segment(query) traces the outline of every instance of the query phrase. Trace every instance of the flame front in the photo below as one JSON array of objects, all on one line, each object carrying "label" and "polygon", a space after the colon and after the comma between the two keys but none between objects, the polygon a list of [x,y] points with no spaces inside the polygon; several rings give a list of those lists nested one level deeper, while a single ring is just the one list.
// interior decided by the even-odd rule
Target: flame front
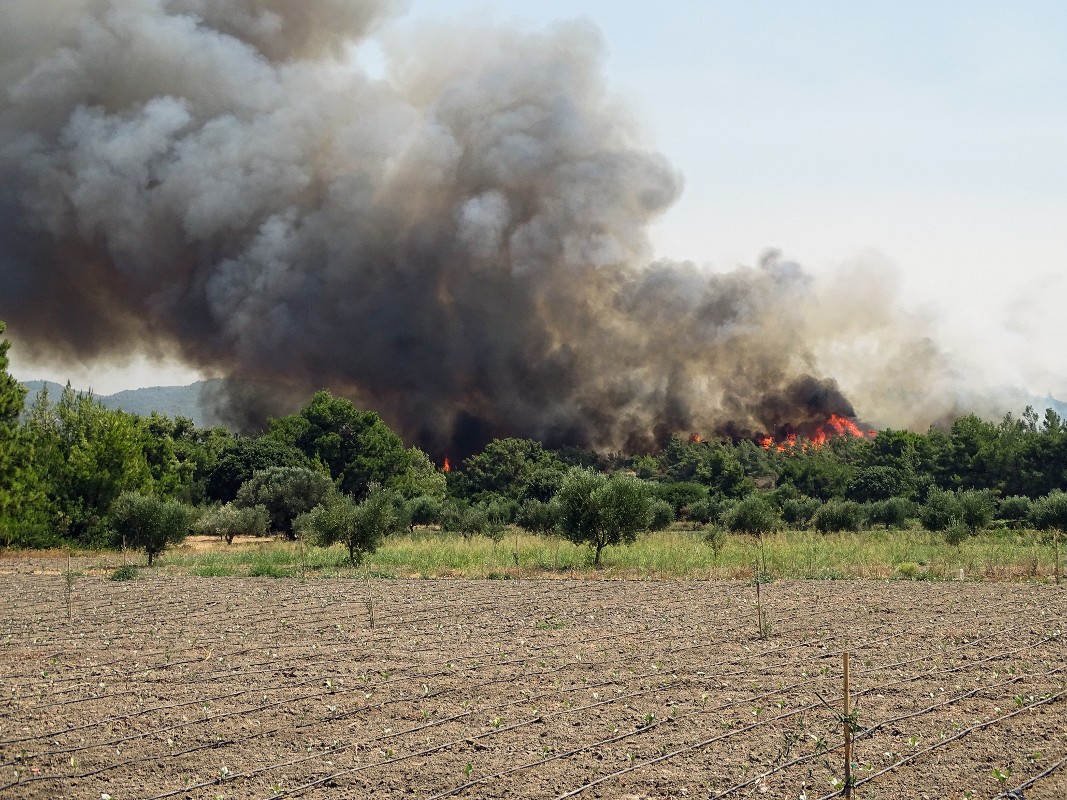
[{"label": "flame front", "polygon": [[774,449],[778,452],[791,452],[798,449],[802,451],[811,447],[816,449],[822,447],[829,439],[838,437],[873,438],[877,435],[877,431],[871,430],[864,432],[850,419],[832,413],[827,421],[817,428],[813,435],[809,438],[800,438],[793,432],[777,443],[770,435],[759,440],[760,446],[766,450]]},{"label": "flame front", "polygon": [[441,471],[444,473],[449,473],[451,470],[449,457],[445,457]]}]

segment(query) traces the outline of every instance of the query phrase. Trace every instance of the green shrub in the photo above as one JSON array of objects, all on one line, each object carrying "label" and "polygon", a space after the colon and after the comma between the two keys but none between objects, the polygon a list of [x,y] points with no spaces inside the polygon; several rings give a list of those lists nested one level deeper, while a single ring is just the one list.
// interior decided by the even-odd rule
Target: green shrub
[{"label": "green shrub", "polygon": [[1054,490],[1044,497],[1034,501],[1031,509],[1030,520],[1035,528],[1046,530],[1056,529],[1062,531],[1067,531],[1067,493],[1060,490]]},{"label": "green shrub", "polygon": [[975,534],[975,530],[966,525],[961,522],[956,522],[943,531],[943,535],[947,544],[958,547],[968,538]]},{"label": "green shrub", "polygon": [[484,506],[450,503],[444,507],[441,524],[444,530],[461,534],[465,539],[470,540],[476,535],[484,534],[488,529],[490,523]]},{"label": "green shrub", "polygon": [[444,512],[444,506],[441,500],[429,495],[419,495],[407,501],[405,505],[405,514],[409,528],[413,529],[415,525],[434,525],[440,523]]},{"label": "green shrub", "polygon": [[715,557],[717,559],[726,545],[728,535],[725,529],[716,525],[706,527],[703,532],[704,541],[710,546]]},{"label": "green shrub", "polygon": [[857,502],[845,500],[830,500],[823,504],[814,515],[813,522],[815,529],[823,533],[862,530],[865,518],[864,507]]},{"label": "green shrub", "polygon": [[917,511],[915,504],[903,497],[893,497],[885,500],[865,504],[865,511],[868,524],[883,524],[888,528],[903,528],[907,526],[908,520],[916,515]]},{"label": "green shrub", "polygon": [[912,579],[916,578],[920,571],[920,566],[914,562],[902,562],[896,565],[895,570],[896,574],[903,578]]},{"label": "green shrub", "polygon": [[170,545],[179,543],[185,539],[196,517],[196,513],[192,508],[176,501],[165,501],[156,496],[144,495],[134,492],[123,492],[112,505],[109,517],[114,530],[128,545],[146,551],[149,566]]},{"label": "green shrub", "polygon": [[694,503],[701,501],[708,497],[708,488],[702,484],[693,482],[680,481],[676,482],[653,484],[653,488],[656,498],[670,504],[674,513],[673,519],[683,515],[684,510]]},{"label": "green shrub", "polygon": [[283,534],[289,539],[295,539],[293,522],[297,516],[325,503],[337,491],[329,475],[314,469],[298,467],[271,467],[257,472],[241,486],[234,501],[237,507],[253,507],[261,505],[267,508],[272,529]]},{"label": "green shrub", "polygon": [[922,525],[925,529],[934,532],[945,531],[961,520],[962,512],[957,494],[933,486],[929,491],[926,501],[920,511],[919,518]]},{"label": "green shrub", "polygon": [[127,581],[135,579],[139,576],[139,571],[135,565],[125,565],[112,572],[109,576],[109,580],[116,581]]},{"label": "green shrub", "polygon": [[516,518],[516,523],[523,529],[536,534],[549,534],[556,530],[558,522],[558,510],[553,503],[534,499],[529,499],[524,502],[520,508]]},{"label": "green shrub", "polygon": [[781,505],[783,522],[794,528],[808,528],[821,505],[819,500],[802,495],[784,500]]},{"label": "green shrub", "polygon": [[1032,501],[1026,496],[1009,496],[1000,501],[997,512],[997,518],[1007,523],[1008,527],[1015,529],[1023,527],[1031,515]]},{"label": "green shrub", "polygon": [[893,497],[902,497],[911,493],[912,489],[905,473],[896,467],[884,466],[874,466],[859,469],[848,482],[845,492],[845,498],[859,502],[873,502],[887,500]]},{"label": "green shrub", "polygon": [[649,531],[656,531],[665,530],[675,518],[675,507],[665,500],[652,500],[651,507],[651,517],[649,527]]},{"label": "green shrub", "polygon": [[373,483],[365,500],[357,504],[352,498],[346,495],[332,495],[325,505],[320,505],[296,518],[294,528],[306,536],[316,545],[328,546],[339,542],[347,548],[351,565],[356,566],[366,554],[375,551],[386,535],[395,531],[398,524],[393,494]]},{"label": "green shrub", "polygon": [[559,510],[559,522],[562,536],[577,544],[589,544],[594,550],[594,566],[599,567],[603,547],[636,541],[638,533],[647,529],[651,521],[653,500],[649,485],[645,481],[619,474],[609,476],[589,469],[573,468],[567,472],[556,500]]},{"label": "green shrub", "polygon": [[957,493],[957,500],[960,511],[960,522],[966,526],[972,533],[988,528],[992,521],[995,505],[994,496],[987,490],[965,490]]},{"label": "green shrub", "polygon": [[778,512],[769,499],[761,494],[754,493],[748,495],[737,503],[725,513],[723,520],[727,529],[734,532],[756,535],[772,532],[780,527],[781,522]]},{"label": "green shrub", "polygon": [[232,503],[228,503],[204,511],[193,525],[193,530],[200,535],[218,536],[230,545],[236,536],[252,536],[261,537],[267,535],[269,523],[269,515],[265,506],[239,507]]}]

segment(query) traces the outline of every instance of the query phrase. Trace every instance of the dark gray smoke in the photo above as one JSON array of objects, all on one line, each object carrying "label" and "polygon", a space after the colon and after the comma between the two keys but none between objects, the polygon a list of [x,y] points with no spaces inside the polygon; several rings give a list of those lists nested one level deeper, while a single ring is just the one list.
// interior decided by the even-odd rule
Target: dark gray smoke
[{"label": "dark gray smoke", "polygon": [[[492,436],[515,435],[607,448],[643,448],[675,432],[750,434],[818,424],[830,413],[855,414],[836,383],[819,370],[819,350],[833,335],[816,318],[856,318],[860,305],[818,309],[819,293],[800,268],[771,254],[758,267],[717,274],[687,263],[650,262],[646,227],[678,197],[682,181],[662,156],[648,150],[603,84],[599,35],[586,23],[562,24],[540,33],[493,29],[415,34],[392,57],[386,80],[369,77],[351,57],[351,49],[391,11],[387,0],[4,0],[0,15],[0,314],[36,358],[85,360],[134,351],[178,355],[189,363],[235,379],[225,400],[232,418],[247,425],[300,405],[315,388],[327,387],[379,412],[406,437],[435,453],[466,453]],[[885,357],[897,365],[912,363],[910,343]],[[867,331],[889,326],[879,317]]]}]

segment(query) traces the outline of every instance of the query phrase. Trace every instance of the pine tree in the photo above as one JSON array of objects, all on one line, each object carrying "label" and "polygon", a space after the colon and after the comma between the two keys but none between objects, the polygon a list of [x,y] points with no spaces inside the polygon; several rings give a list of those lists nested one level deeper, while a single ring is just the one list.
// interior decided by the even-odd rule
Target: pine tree
[{"label": "pine tree", "polygon": [[[16,528],[18,515],[26,494],[24,485],[28,460],[22,446],[24,438],[20,436],[19,418],[24,406],[26,390],[7,371],[9,362],[7,354],[11,343],[5,339],[0,339],[0,543],[11,544],[17,540]],[[6,324],[0,320],[0,337],[6,329]]]}]

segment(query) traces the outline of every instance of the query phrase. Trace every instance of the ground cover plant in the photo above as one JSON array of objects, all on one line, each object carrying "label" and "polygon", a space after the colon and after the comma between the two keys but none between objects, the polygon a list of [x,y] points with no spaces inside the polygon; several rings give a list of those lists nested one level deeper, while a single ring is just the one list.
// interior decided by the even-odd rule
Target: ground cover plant
[{"label": "ground cover plant", "polygon": [[[735,578],[750,574],[754,557],[775,578],[808,579],[872,578],[902,580],[959,580],[961,569],[965,580],[1054,581],[1056,558],[1054,538],[1038,530],[990,532],[968,537],[958,545],[948,544],[942,534],[919,530],[899,531],[876,529],[858,533],[823,534],[810,531],[777,531],[758,538],[713,527],[691,530],[674,527],[604,549],[600,567],[593,566],[594,550],[587,544],[576,544],[557,536],[532,535],[513,527],[506,537],[510,546],[502,548],[489,537],[425,528],[387,535],[373,552],[366,555],[359,570],[401,577],[520,577]],[[167,551],[156,563],[167,574],[244,575],[267,566],[283,574],[340,575],[352,573],[344,546],[314,547],[308,543],[246,538],[226,547],[213,537],[191,537],[187,544]],[[120,554],[86,551],[86,559],[104,569],[114,569],[121,561]]]},{"label": "ground cover plant", "polygon": [[[593,580],[524,581],[203,578],[142,569],[137,580],[116,582],[96,572],[95,555],[73,557],[77,573],[70,616],[62,597],[66,558],[42,555],[0,558],[0,674],[4,674],[5,702],[0,708],[0,796],[148,798],[393,797],[836,797],[843,778],[841,652],[850,652],[855,796],[875,798],[986,798],[1021,787],[1029,799],[1061,798],[1067,790],[1067,663],[1063,660],[1067,595],[1051,583],[812,581],[775,580],[762,587],[775,622],[765,639],[754,630],[755,588],[750,579],[717,581]],[[374,620],[364,611],[373,597]]]}]

